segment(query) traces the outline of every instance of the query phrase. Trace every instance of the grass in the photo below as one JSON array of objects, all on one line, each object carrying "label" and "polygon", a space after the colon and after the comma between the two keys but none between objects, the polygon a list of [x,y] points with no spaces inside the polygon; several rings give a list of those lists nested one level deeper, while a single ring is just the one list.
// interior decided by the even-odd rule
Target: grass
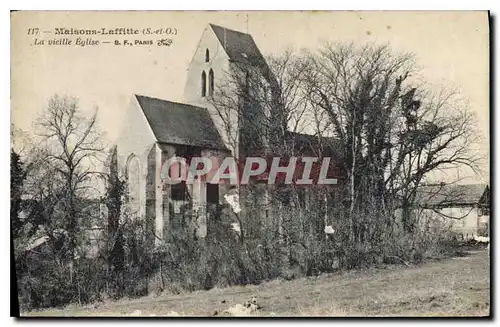
[{"label": "grass", "polygon": [[490,293],[489,256],[487,251],[472,251],[468,256],[452,258],[441,261],[428,262],[420,266],[406,266],[395,265],[365,270],[349,271],[289,281],[275,280],[256,285],[234,287],[174,295],[163,295],[101,303],[91,306],[68,306],[63,309],[53,309],[29,312],[22,314],[30,316],[116,316],[120,315],[135,316],[166,316],[173,311],[181,315],[196,316],[212,316],[215,311],[220,312],[237,303],[242,303],[255,295],[261,308],[256,315],[261,316],[429,316],[488,316],[490,311]]}]

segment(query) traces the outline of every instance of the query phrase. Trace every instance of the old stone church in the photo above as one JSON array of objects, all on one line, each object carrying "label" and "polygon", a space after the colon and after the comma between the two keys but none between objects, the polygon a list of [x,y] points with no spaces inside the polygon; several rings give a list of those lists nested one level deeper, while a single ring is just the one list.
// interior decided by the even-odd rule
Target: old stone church
[{"label": "old stone church", "polygon": [[[217,113],[210,100],[218,83],[222,83],[224,74],[245,67],[250,71],[267,67],[265,60],[251,35],[209,24],[203,32],[188,69],[183,103],[172,102],[166,99],[153,98],[143,95],[134,95],[129,107],[124,130],[117,143],[117,157],[119,169],[127,181],[129,209],[134,216],[149,220],[158,240],[164,239],[170,230],[183,223],[186,215],[184,203],[190,203],[189,213],[197,235],[203,238],[207,232],[207,222],[211,217],[207,207],[221,203],[227,188],[221,185],[198,182],[194,184],[162,185],[161,176],[161,167],[166,160],[174,156],[184,156],[188,155],[212,157],[239,156],[244,149],[241,144],[232,142],[233,136]],[[233,131],[242,129],[241,117],[234,115],[229,117]]]}]

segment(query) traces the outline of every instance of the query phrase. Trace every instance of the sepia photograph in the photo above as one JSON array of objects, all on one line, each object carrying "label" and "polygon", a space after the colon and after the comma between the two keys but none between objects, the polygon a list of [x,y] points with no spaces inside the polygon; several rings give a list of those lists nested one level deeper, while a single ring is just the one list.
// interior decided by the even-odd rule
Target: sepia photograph
[{"label": "sepia photograph", "polygon": [[490,200],[490,13],[486,11],[22,11],[10,11],[11,44],[10,55],[10,203],[11,311],[24,318],[55,317],[210,318],[399,317],[491,317]]}]

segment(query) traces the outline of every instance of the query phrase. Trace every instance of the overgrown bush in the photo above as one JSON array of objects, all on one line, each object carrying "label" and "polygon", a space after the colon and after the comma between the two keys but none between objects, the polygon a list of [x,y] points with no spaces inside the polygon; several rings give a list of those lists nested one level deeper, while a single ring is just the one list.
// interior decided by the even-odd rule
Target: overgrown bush
[{"label": "overgrown bush", "polygon": [[[198,237],[189,223],[183,228],[169,229],[164,241],[155,244],[150,226],[143,220],[122,217],[117,232],[117,242],[113,248],[101,247],[99,258],[74,260],[72,269],[70,263],[58,259],[57,253],[47,247],[42,254],[18,259],[19,296],[24,310],[62,305],[69,303],[90,303],[108,298],[135,297],[161,292],[178,294],[184,292],[236,285],[257,284],[263,281],[278,278],[290,279],[315,275],[340,269],[350,269],[386,263],[408,264],[421,262],[429,257],[440,257],[451,254],[457,249],[457,242],[447,225],[429,224],[429,217],[420,216],[421,223],[410,233],[398,225],[398,220],[393,218],[389,229],[383,223],[374,224],[368,229],[357,228],[355,236],[349,236],[348,219],[337,211],[326,215],[318,209],[305,210],[299,207],[287,207],[287,209],[262,216],[262,210],[248,211],[239,218],[245,227],[254,231],[241,239],[240,232],[234,231],[231,225],[237,218],[227,207],[217,211],[218,215],[212,217],[208,234],[203,238]],[[367,209],[363,218],[358,211],[357,221],[366,224],[375,219]],[[335,234],[324,234],[325,221],[334,221]],[[123,261],[109,261],[111,251],[116,257],[122,257]],[[280,225],[275,221],[275,217],[281,217]]]}]

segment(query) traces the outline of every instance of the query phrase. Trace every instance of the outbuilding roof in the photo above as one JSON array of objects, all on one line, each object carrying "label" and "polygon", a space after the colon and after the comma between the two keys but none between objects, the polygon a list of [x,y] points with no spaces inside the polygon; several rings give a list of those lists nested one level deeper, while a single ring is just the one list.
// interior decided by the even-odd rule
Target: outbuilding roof
[{"label": "outbuilding roof", "polygon": [[418,206],[425,207],[442,207],[465,206],[473,206],[477,205],[484,206],[489,206],[489,186],[485,184],[438,184],[436,185],[428,185],[420,186],[417,191],[415,202]]}]

